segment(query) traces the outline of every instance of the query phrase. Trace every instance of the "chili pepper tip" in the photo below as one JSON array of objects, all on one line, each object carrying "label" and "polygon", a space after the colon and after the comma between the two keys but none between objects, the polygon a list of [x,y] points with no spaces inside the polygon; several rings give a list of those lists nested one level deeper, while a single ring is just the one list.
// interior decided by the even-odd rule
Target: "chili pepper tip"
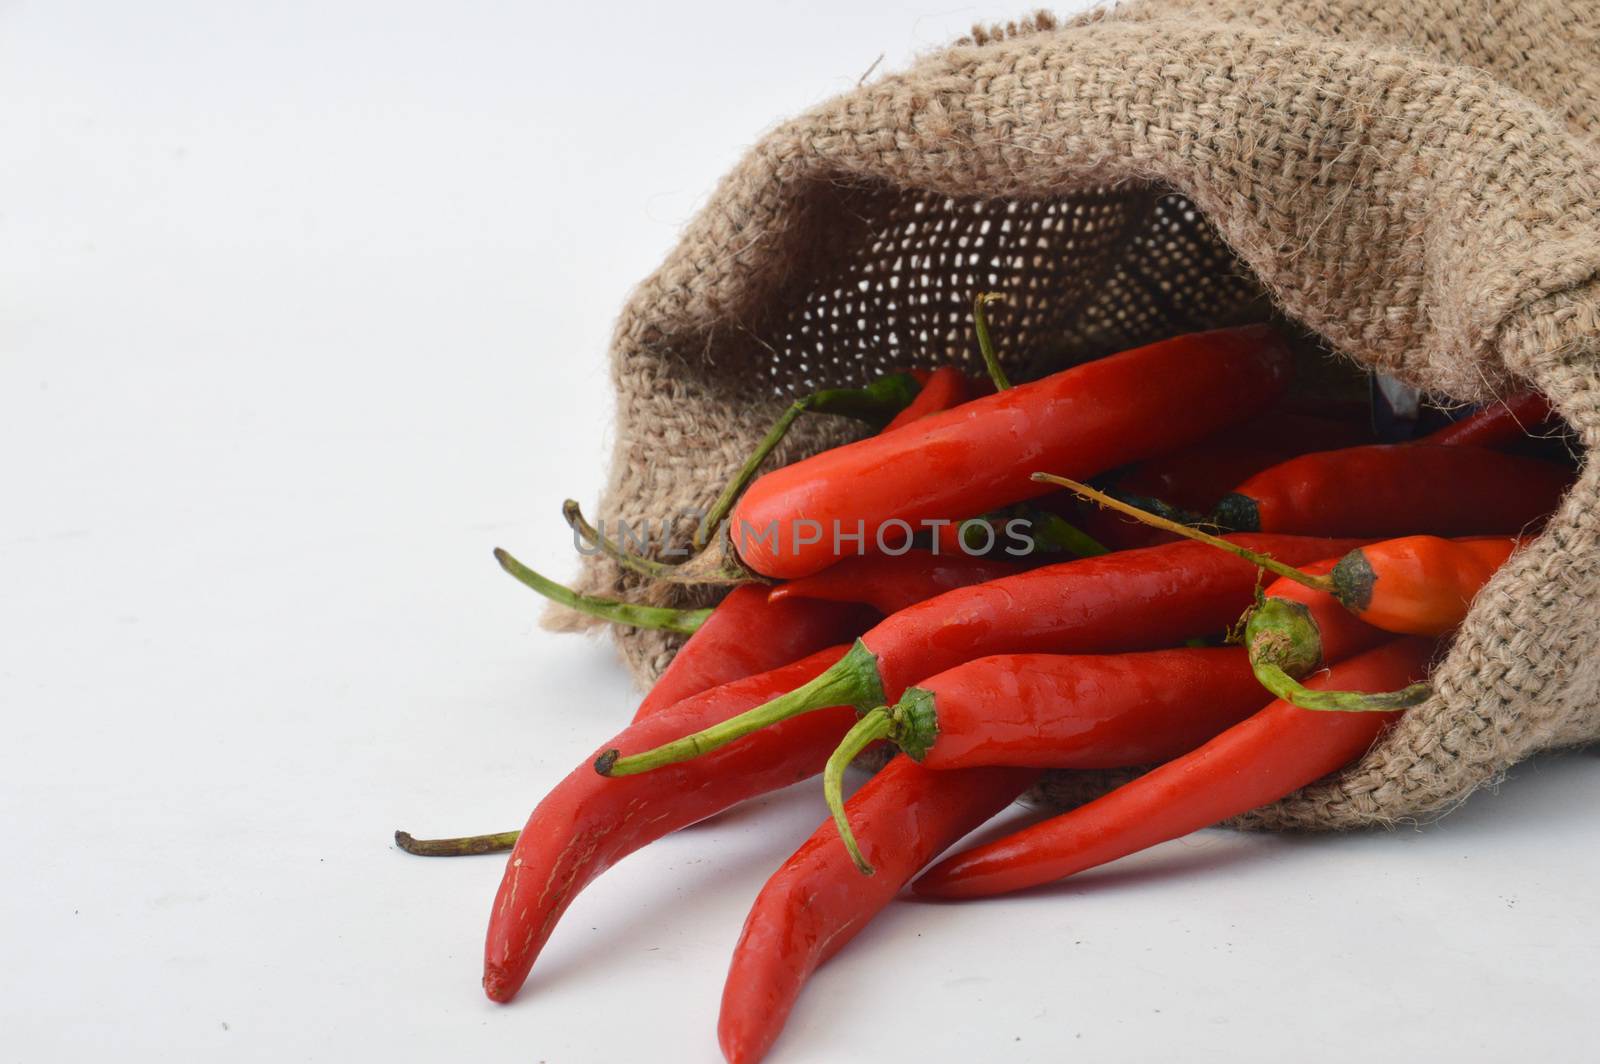
[{"label": "chili pepper tip", "polygon": [[482,982],[486,995],[493,1001],[500,1003],[507,1003],[513,998],[520,984],[508,974],[495,965],[486,965]]},{"label": "chili pepper tip", "polygon": [[605,751],[598,756],[594,763],[595,770],[599,775],[609,777],[613,766],[620,756],[620,750],[613,748]]}]

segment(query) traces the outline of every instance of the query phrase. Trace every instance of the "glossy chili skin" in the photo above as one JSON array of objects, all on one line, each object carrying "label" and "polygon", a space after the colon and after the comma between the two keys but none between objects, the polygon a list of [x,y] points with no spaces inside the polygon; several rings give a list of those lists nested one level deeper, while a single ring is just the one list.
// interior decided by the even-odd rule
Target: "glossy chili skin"
[{"label": "glossy chili skin", "polygon": [[[915,884],[917,894],[936,897],[976,897],[1010,892],[1044,884],[1178,837],[1274,801],[1360,757],[1397,713],[1315,712],[1277,701],[1202,746],[1090,803],[999,840],[962,852],[938,864]],[[1395,689],[1424,676],[1434,644],[1430,640],[1406,637],[1335,665],[1306,686],[1373,691]]]},{"label": "glossy chili skin", "polygon": [[1521,440],[1534,428],[1551,417],[1553,412],[1546,397],[1536,391],[1524,391],[1504,401],[1488,405],[1466,417],[1433,432],[1418,442],[1435,445],[1499,447]]},{"label": "glossy chili skin", "polygon": [[924,550],[913,550],[901,555],[871,554],[847,557],[816,574],[777,585],[766,592],[770,602],[812,600],[865,603],[885,616],[950,590],[1005,577],[1023,571],[1027,566],[1021,561],[942,552],[936,555]]},{"label": "glossy chili skin", "polygon": [[[888,701],[898,701],[906,688],[930,676],[976,658],[1006,653],[1100,653],[1169,647],[1190,637],[1227,628],[1250,605],[1256,585],[1256,569],[1249,563],[1202,543],[1184,541],[1150,548],[1070,561],[951,591],[897,612],[861,636],[861,643],[876,657],[878,678]],[[1253,550],[1269,552],[1287,564],[1300,565],[1359,547],[1361,541],[1303,537],[1246,535],[1229,538]]]},{"label": "glossy chili skin", "polygon": [[1376,445],[1315,453],[1292,459],[1245,481],[1217,507],[1217,516],[1225,527],[1304,534],[1382,537],[1420,533],[1452,535],[1515,533],[1553,511],[1573,477],[1569,470],[1553,463],[1476,448],[1420,444]]},{"label": "glossy chili skin", "polygon": [[1037,769],[987,768],[935,773],[902,755],[895,758],[850,798],[846,807],[860,846],[877,871],[863,877],[847,854],[831,821],[825,822],[768,881],[755,901],[735,949],[723,995],[717,1035],[729,1064],[751,1064],[764,1056],[779,1034],[807,978],[866,926],[926,863],[1011,803],[1039,777]]},{"label": "glossy chili skin", "polygon": [[[920,760],[930,768],[944,769],[1007,764],[1069,769],[1111,768],[1163,762],[1193,749],[1258,710],[1266,698],[1243,648],[1180,648],[1137,653],[1090,655],[998,655],[969,662],[918,683],[913,690],[930,692],[937,723],[937,739]],[[1301,603],[1319,633],[1324,661],[1338,661],[1390,639],[1391,635],[1360,621],[1329,595],[1283,577],[1267,587],[1265,596]],[[1300,567],[1313,575],[1331,570],[1336,558]]]},{"label": "glossy chili skin", "polygon": [[1341,567],[1364,566],[1365,599],[1344,603],[1370,625],[1399,634],[1439,636],[1461,624],[1474,597],[1517,548],[1516,537],[1483,537],[1452,540],[1434,536],[1410,536],[1369,545],[1354,553],[1357,557],[1341,561]]},{"label": "glossy chili skin", "polygon": [[857,599],[830,601],[797,598],[771,602],[767,585],[744,585],[734,588],[676,654],[635,711],[636,722],[673,707],[682,700],[721,685],[783,666],[823,649],[854,639],[875,621],[876,614]]},{"label": "glossy chili skin", "polygon": [[1167,760],[1194,748],[1259,709],[1266,699],[1242,648],[1182,648],[1136,653],[1092,655],[999,655],[978,659],[919,682],[914,690],[930,692],[937,723],[937,738],[921,759],[925,766],[939,770],[1004,765],[1084,769],[1134,766]]},{"label": "glossy chili skin", "polygon": [[932,414],[947,410],[967,400],[970,396],[970,382],[962,372],[953,366],[946,365],[928,373],[922,381],[921,389],[909,405],[894,417],[884,428],[884,432],[892,431]]},{"label": "glossy chili skin", "polygon": [[[484,987],[491,1000],[508,1001],[521,986],[558,919],[582,888],[619,860],[652,841],[754,796],[781,788],[820,772],[830,753],[855,720],[854,710],[841,707],[799,717],[749,736],[698,759],[630,779],[603,779],[586,760],[557,785],[532,813],[511,853],[493,908],[486,941]],[[772,671],[713,688],[634,724],[611,741],[654,745],[720,721],[815,677],[844,654],[846,647],[834,647]]]},{"label": "glossy chili skin", "polygon": [[[1033,471],[1050,471],[1081,478],[1181,446],[1258,412],[1284,389],[1291,359],[1282,338],[1268,327],[1256,326],[1181,337],[1089,363],[967,403],[894,432],[859,441],[770,472],[751,485],[734,510],[730,532],[741,561],[762,575],[790,579],[815,573],[835,561],[834,523],[847,533],[863,529],[870,543],[903,520],[918,528],[923,520],[984,513],[1052,490],[1029,479]],[[814,531],[795,522],[816,521],[822,530],[816,543],[798,543]]]}]

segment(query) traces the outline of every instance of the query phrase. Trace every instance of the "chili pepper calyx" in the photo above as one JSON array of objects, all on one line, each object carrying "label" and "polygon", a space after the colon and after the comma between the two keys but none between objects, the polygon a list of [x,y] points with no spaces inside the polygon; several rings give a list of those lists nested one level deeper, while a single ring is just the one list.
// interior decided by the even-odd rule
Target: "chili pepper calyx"
[{"label": "chili pepper calyx", "polygon": [[1230,492],[1219,501],[1210,516],[1210,522],[1232,532],[1255,532],[1260,530],[1260,517],[1258,504],[1252,497]]},{"label": "chili pepper calyx", "polygon": [[907,756],[919,762],[923,760],[938,738],[938,720],[934,693],[926,689],[912,687],[907,689],[891,711],[892,730],[888,736]]},{"label": "chili pepper calyx", "polygon": [[1244,633],[1252,669],[1260,683],[1276,697],[1305,710],[1344,712],[1391,712],[1423,702],[1432,691],[1428,684],[1415,684],[1396,692],[1368,693],[1349,691],[1312,690],[1297,680],[1320,669],[1323,663],[1321,634],[1307,604],[1279,598],[1267,598],[1253,611]]},{"label": "chili pepper calyx", "polygon": [[1305,603],[1280,598],[1266,598],[1252,611],[1245,626],[1244,641],[1253,667],[1274,666],[1292,677],[1305,676],[1321,667],[1323,658],[1321,634]]},{"label": "chili pepper calyx", "polygon": [[836,663],[805,684],[762,705],[736,715],[720,723],[641,753],[623,756],[618,751],[607,750],[596,759],[595,770],[603,776],[633,775],[688,760],[726,745],[756,731],[804,713],[842,705],[854,706],[861,713],[886,702],[876,655],[858,638],[850,650]]},{"label": "chili pepper calyx", "polygon": [[1336,563],[1330,574],[1334,582],[1336,598],[1348,609],[1358,613],[1366,609],[1371,603],[1377,576],[1364,550],[1357,549],[1348,553]]}]

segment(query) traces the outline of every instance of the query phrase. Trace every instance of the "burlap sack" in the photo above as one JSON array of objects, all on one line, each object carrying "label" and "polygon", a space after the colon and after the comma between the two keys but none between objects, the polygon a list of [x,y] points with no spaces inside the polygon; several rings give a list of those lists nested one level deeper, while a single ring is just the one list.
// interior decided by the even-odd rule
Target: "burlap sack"
[{"label": "burlap sack", "polygon": [[[824,383],[860,383],[885,367],[972,359],[968,299],[980,288],[1010,295],[998,338],[1017,377],[1184,331],[1280,312],[1314,331],[1334,351],[1456,400],[1480,400],[1530,382],[1544,390],[1591,449],[1600,435],[1600,5],[1591,0],[1146,0],[1057,25],[1046,15],[974,37],[822,105],[772,132],[726,177],[662,266],[632,294],[615,332],[613,362],[618,401],[612,474],[598,512],[637,524],[706,504],[789,398]],[[1591,462],[1546,532],[1492,581],[1433,675],[1438,695],[1406,716],[1358,765],[1245,820],[1258,827],[1336,828],[1437,814],[1529,753],[1600,737],[1600,551],[1595,510],[1600,472]],[[663,668],[676,644],[663,634],[621,630],[617,642],[641,681]],[[611,564],[588,559],[581,586],[604,595],[646,593]],[[792,439],[780,462],[836,441],[846,429],[817,418]]]}]

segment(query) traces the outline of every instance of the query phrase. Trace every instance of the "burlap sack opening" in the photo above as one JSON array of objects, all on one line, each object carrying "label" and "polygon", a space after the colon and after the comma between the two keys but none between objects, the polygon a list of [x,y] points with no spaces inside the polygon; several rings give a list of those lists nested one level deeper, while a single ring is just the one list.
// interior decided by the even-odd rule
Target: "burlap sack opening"
[{"label": "burlap sack opening", "polygon": [[[608,519],[656,523],[706,504],[791,396],[825,384],[858,383],[889,367],[972,359],[969,302],[974,290],[1004,291],[1011,301],[996,340],[1018,378],[1168,335],[1277,313],[1305,327],[1337,353],[1459,401],[1479,400],[1530,383],[1545,391],[1591,449],[1600,434],[1600,7],[1572,2],[1319,0],[1282,5],[1216,0],[1200,4],[1133,3],[1058,27],[1046,16],[975,36],[819,107],[771,132],[723,182],[665,262],[629,299],[612,350],[618,402],[611,480],[597,510]],[[1437,696],[1406,715],[1357,766],[1240,822],[1255,827],[1336,828],[1436,815],[1528,754],[1600,737],[1600,569],[1595,512],[1600,474],[1591,462],[1544,534],[1493,580],[1433,675]],[[619,630],[618,646],[641,682],[659,673],[678,644],[660,633]],[[586,558],[580,586],[603,595],[696,595],[645,588],[606,561]],[[813,419],[776,456],[785,462],[840,440],[847,427]],[[1105,787],[1106,778],[1067,776],[1046,789],[1062,801]],[[555,611],[552,626],[580,627],[580,619]]]}]

